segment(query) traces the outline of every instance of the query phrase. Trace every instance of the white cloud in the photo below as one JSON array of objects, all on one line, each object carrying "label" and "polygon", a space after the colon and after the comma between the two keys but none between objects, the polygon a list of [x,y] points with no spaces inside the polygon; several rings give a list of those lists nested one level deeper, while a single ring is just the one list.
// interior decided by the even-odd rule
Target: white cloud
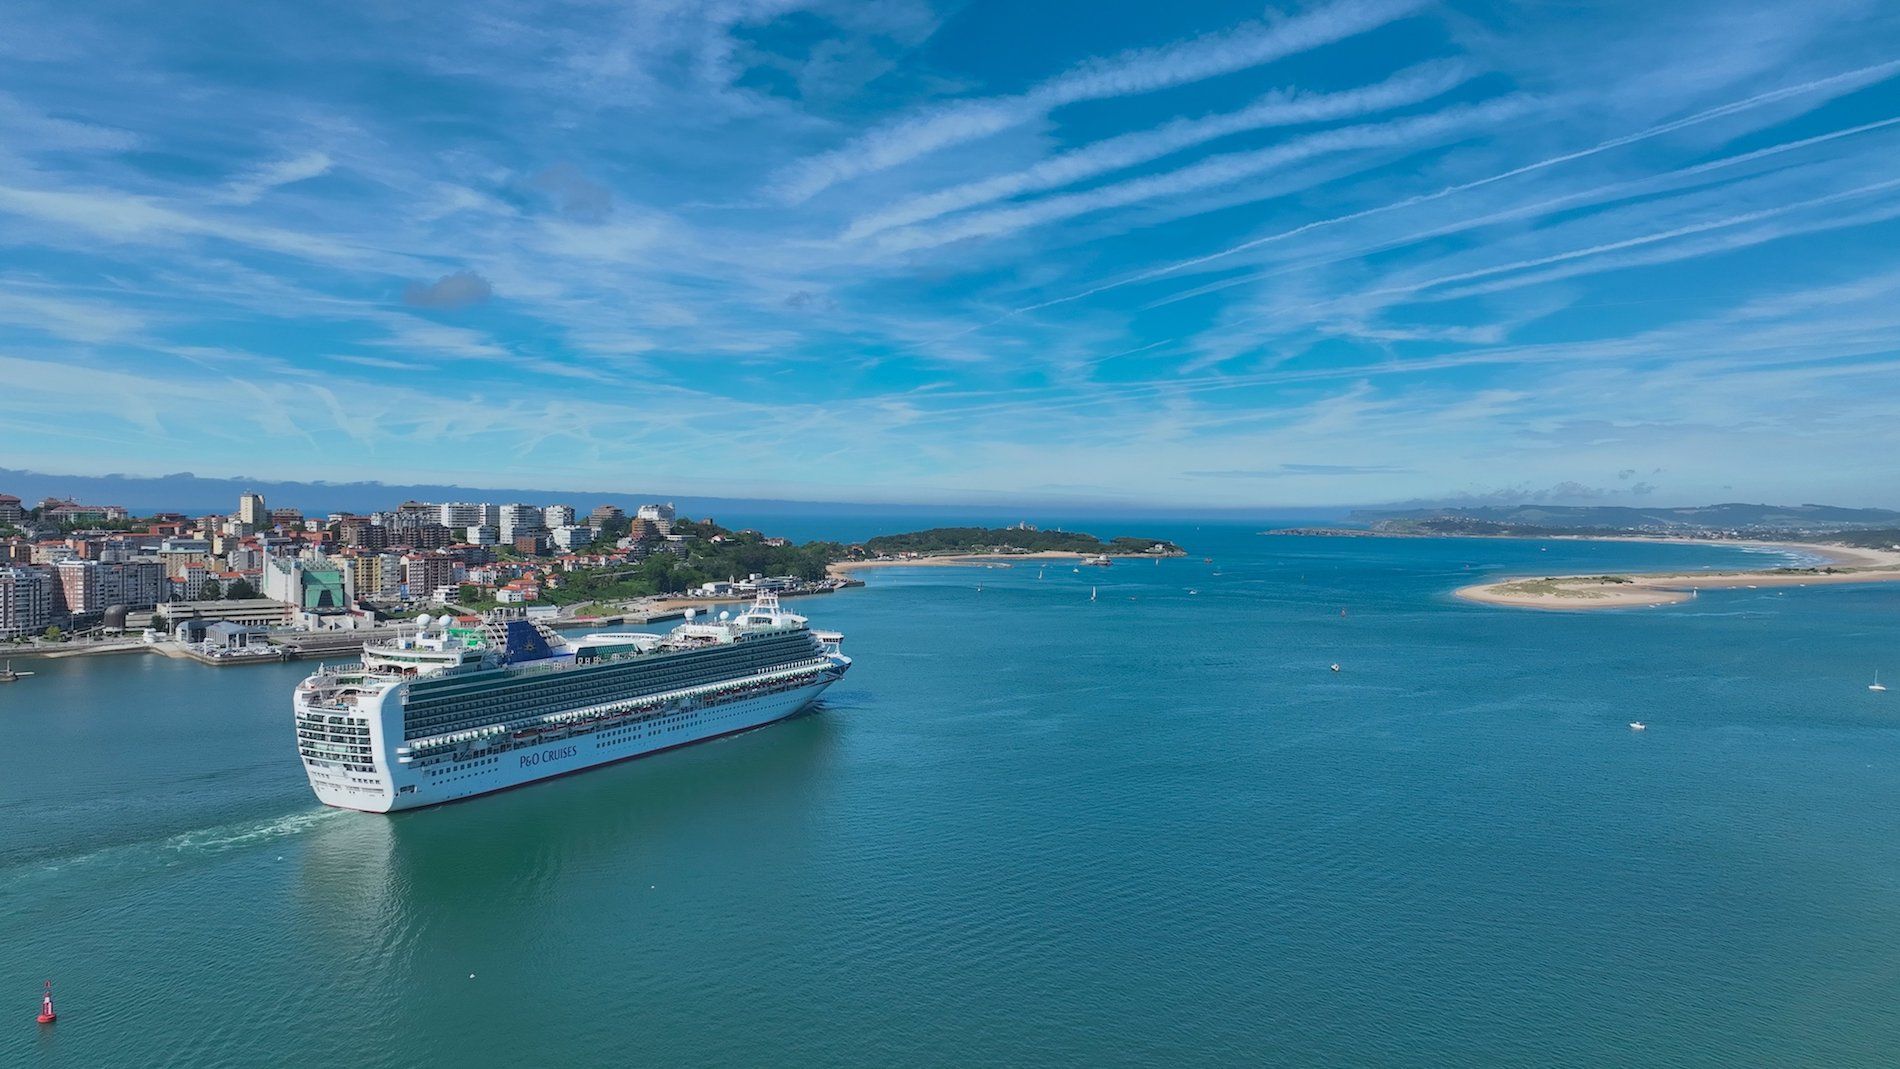
[{"label": "white cloud", "polygon": [[1349,38],[1415,13],[1423,7],[1423,0],[1341,0],[1314,11],[1158,48],[1133,50],[1081,64],[1018,95],[961,101],[943,105],[856,138],[842,148],[799,162],[773,183],[773,193],[785,203],[799,204],[832,186],[899,165],[944,148],[986,137],[1075,103],[1146,93],[1244,70]]},{"label": "white cloud", "polygon": [[1238,111],[1177,120],[1157,129],[1120,135],[1042,160],[1032,166],[912,198],[854,219],[843,237],[858,240],[895,227],[918,223],[957,211],[1025,193],[1056,188],[1172,154],[1202,143],[1246,131],[1351,118],[1417,103],[1445,93],[1473,75],[1469,66],[1445,61],[1406,71],[1382,83],[1330,94],[1306,94],[1283,90],[1270,94]]},{"label": "white cloud", "polygon": [[308,152],[297,156],[269,163],[235,178],[226,186],[224,198],[232,203],[249,204],[275,189],[324,175],[330,171],[335,161],[325,152]]}]

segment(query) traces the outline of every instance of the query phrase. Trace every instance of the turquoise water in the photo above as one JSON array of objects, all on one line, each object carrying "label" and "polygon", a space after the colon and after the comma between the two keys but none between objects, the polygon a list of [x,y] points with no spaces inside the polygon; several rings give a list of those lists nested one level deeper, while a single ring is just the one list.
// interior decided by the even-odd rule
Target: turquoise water
[{"label": "turquoise water", "polygon": [[[970,1065],[1891,1065],[1900,1046],[1900,698],[1864,689],[1876,666],[1900,683],[1900,587],[1717,591],[1680,606],[1612,613],[1535,614],[1459,603],[1448,591],[1489,574],[1759,563],[1737,548],[1495,541],[1274,538],[1214,527],[1171,531],[1193,558],[1104,569],[904,569],[874,573],[867,588],[798,603],[821,626],[843,630],[858,665],[815,714],[745,735],[448,807],[388,818],[321,810],[308,795],[289,743],[288,692],[307,665],[206,669],[150,656],[33,663],[37,677],[0,691],[0,988],[0,1066]],[[61,995],[61,1023],[43,1033],[30,1021],[43,976]]]}]

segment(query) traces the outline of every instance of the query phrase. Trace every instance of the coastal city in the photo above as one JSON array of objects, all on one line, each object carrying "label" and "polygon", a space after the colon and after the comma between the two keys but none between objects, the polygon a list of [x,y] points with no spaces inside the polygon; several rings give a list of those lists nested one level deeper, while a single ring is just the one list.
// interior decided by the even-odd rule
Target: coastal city
[{"label": "coastal city", "polygon": [[231,513],[190,516],[170,511],[135,517],[126,507],[50,497],[29,508],[16,495],[0,494],[0,645],[10,653],[55,656],[150,651],[217,665],[349,654],[427,613],[518,617],[562,627],[677,619],[696,607],[743,600],[760,593],[788,596],[827,593],[863,584],[850,573],[862,567],[1043,553],[1104,567],[1118,556],[1177,557],[1184,551],[1166,540],[1127,536],[1107,539],[1020,522],[1008,528],[957,527],[872,537],[861,543],[806,542],[681,516],[672,503],[640,503],[631,513],[607,503],[583,513],[570,504],[404,501],[391,510],[308,515],[245,491]]},{"label": "coastal city", "polygon": [[0,1056],[0,1069],[306,1067],[1217,1069],[1240,1066],[1888,1069],[1900,1055],[1900,476],[1900,0],[1489,3],[1484,0],[1130,0],[91,4],[25,0],[0,22]]},{"label": "coastal city", "polygon": [[[679,518],[672,504],[640,504],[631,515],[611,504],[580,513],[573,505],[407,501],[387,511],[307,516],[295,508],[271,507],[260,494],[244,493],[230,515],[131,514],[122,506],[49,499],[29,508],[15,495],[0,494],[0,640],[20,649],[98,652],[146,646],[219,664],[350,650],[379,632],[430,609],[470,613],[506,610],[534,619],[650,620],[679,614],[692,601],[741,598],[762,590],[789,595],[835,590],[854,581],[824,573],[832,550],[802,555],[786,540]],[[795,574],[693,572],[687,561],[697,550],[700,564],[783,564]]]}]

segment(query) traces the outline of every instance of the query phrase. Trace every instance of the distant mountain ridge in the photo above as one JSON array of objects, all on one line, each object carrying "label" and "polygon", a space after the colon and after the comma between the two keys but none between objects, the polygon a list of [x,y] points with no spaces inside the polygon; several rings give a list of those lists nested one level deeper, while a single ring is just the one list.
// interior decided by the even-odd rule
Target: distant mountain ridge
[{"label": "distant mountain ridge", "polygon": [[672,502],[685,514],[701,517],[735,511],[756,515],[809,515],[836,511],[842,504],[859,513],[889,512],[893,516],[941,514],[944,508],[917,505],[843,503],[689,496],[658,493],[592,491],[558,487],[522,488],[477,488],[447,484],[397,484],[372,481],[334,482],[202,477],[188,472],[154,477],[121,475],[73,476],[0,468],[0,492],[18,496],[29,508],[47,497],[70,498],[89,504],[119,504],[140,515],[162,510],[195,514],[231,512],[241,492],[261,493],[272,507],[295,507],[310,515],[391,509],[409,499],[433,502],[466,501],[541,503],[561,501],[582,505],[584,511],[596,504],[611,504],[629,510],[641,503]]},{"label": "distant mountain ridge", "polygon": [[1703,506],[1561,506],[1538,504],[1481,506],[1452,506],[1389,510],[1369,509],[1352,511],[1351,519],[1371,524],[1375,529],[1406,530],[1498,529],[1495,534],[1521,530],[1526,533],[1598,530],[1666,532],[1811,532],[1900,527],[1900,511],[1872,508],[1853,508],[1813,504],[1789,505],[1721,503]]}]

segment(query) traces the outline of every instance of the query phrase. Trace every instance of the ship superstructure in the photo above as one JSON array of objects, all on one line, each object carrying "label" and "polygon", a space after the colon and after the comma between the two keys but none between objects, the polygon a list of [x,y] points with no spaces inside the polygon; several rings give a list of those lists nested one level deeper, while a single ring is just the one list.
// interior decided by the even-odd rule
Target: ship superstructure
[{"label": "ship superstructure", "polygon": [[756,727],[803,710],[850,667],[838,634],[811,630],[804,617],[783,610],[773,594],[762,594],[750,608],[701,622],[692,618],[667,633],[600,633],[569,641],[537,621],[501,614],[474,619],[420,617],[415,631],[384,645],[365,645],[361,663],[320,669],[299,684],[294,699],[297,743],[312,789],[325,805],[385,813],[459,799]]}]

